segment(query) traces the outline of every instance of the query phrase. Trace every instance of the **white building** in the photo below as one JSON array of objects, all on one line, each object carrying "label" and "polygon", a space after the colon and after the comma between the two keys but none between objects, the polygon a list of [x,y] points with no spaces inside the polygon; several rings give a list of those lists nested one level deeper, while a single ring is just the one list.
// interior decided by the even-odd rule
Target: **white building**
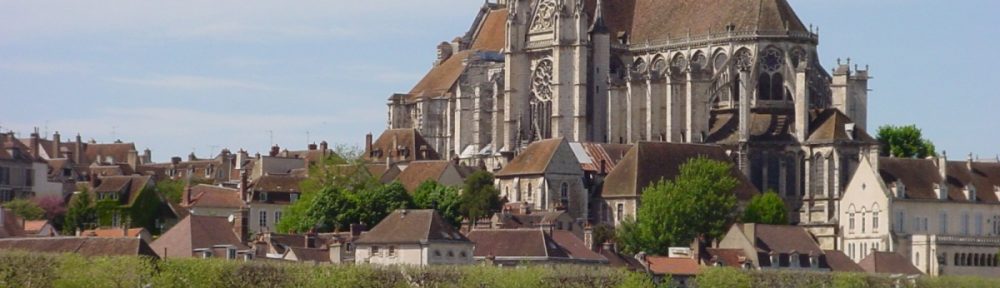
[{"label": "white building", "polygon": [[414,265],[421,266],[443,264],[474,264],[474,244],[437,214],[434,210],[403,210],[394,211],[368,232],[361,235],[359,240],[355,241],[355,262],[359,264],[400,265]]},{"label": "white building", "polygon": [[931,275],[967,275],[994,276],[998,269],[998,252],[1000,248],[1000,163],[973,162],[971,157],[966,161],[950,161],[945,157],[921,159],[867,158],[859,167],[840,202],[840,227],[843,251],[855,261],[860,261],[873,251],[887,251],[902,254],[924,273]]}]

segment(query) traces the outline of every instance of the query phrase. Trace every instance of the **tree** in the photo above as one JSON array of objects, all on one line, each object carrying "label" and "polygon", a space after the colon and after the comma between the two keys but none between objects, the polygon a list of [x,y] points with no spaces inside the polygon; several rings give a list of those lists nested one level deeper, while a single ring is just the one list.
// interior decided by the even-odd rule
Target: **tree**
[{"label": "tree", "polygon": [[488,217],[501,209],[503,204],[499,197],[499,192],[494,186],[494,180],[493,175],[488,172],[482,171],[477,171],[469,176],[465,181],[460,199],[460,209],[462,216],[469,219],[474,222],[485,217]]},{"label": "tree", "polygon": [[15,199],[3,204],[3,207],[9,210],[18,216],[26,220],[37,220],[44,219],[45,211],[39,205],[32,201],[27,199]]},{"label": "tree", "polygon": [[351,223],[360,223],[372,227],[377,224],[383,219],[397,209],[405,209],[413,207],[412,200],[410,196],[403,185],[398,182],[363,190],[354,196],[354,201],[356,204],[353,211],[349,211],[357,215],[357,221]]},{"label": "tree", "polygon": [[921,130],[914,125],[900,126],[886,125],[879,128],[877,137],[880,144],[880,152],[881,156],[890,156],[902,158],[925,158],[929,156],[936,156],[935,147],[931,141],[923,138]]},{"label": "tree", "polygon": [[365,166],[365,162],[361,159],[359,149],[342,145],[335,148],[336,153],[309,167],[309,177],[300,183],[301,195],[297,201],[286,207],[277,226],[279,232],[286,233],[305,232],[315,228],[320,232],[337,231],[357,222],[359,218],[356,213],[357,198],[353,195],[367,189],[372,189],[381,185],[368,171]]},{"label": "tree", "polygon": [[768,224],[777,225],[788,225],[787,211],[784,203],[778,194],[773,191],[769,191],[763,194],[753,196],[744,214],[742,221],[748,223]]},{"label": "tree", "polygon": [[433,180],[427,180],[416,189],[413,195],[414,206],[419,209],[435,209],[447,221],[457,228],[461,225],[462,215],[460,209],[460,193],[456,188],[445,186]]},{"label": "tree", "polygon": [[93,225],[97,219],[97,215],[93,206],[93,202],[87,189],[83,189],[82,191],[78,192],[71,198],[67,213],[63,227],[63,233],[67,235],[74,235],[77,230],[81,230],[89,228],[88,225]]},{"label": "tree", "polygon": [[733,191],[738,185],[737,179],[731,176],[732,166],[728,163],[700,157],[690,160],[681,166],[679,175],[672,181],[661,180],[647,187],[643,191],[639,208],[635,220],[627,219],[621,225],[618,237],[624,251],[630,253],[644,252],[656,255],[665,255],[669,247],[686,246],[697,237],[702,236],[708,240],[720,238],[735,218],[733,211],[736,206],[736,199]]},{"label": "tree", "polygon": [[[170,202],[175,204],[179,204],[183,199],[182,199],[185,188],[186,185],[184,181],[178,180],[170,180],[169,179],[165,180],[156,182],[156,190],[162,195]],[[191,185],[196,185],[192,183]]]}]

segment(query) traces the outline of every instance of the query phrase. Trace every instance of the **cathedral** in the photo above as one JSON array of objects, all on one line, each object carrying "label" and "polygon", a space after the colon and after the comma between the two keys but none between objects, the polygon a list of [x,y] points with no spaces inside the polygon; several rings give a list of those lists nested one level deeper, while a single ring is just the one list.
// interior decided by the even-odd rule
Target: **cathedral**
[{"label": "cathedral", "polygon": [[863,156],[878,155],[878,144],[866,131],[869,69],[841,60],[833,70],[822,68],[817,53],[819,30],[803,24],[787,0],[500,0],[483,4],[467,33],[438,45],[435,65],[410,92],[392,95],[388,102],[388,125],[390,129],[415,128],[440,155],[497,169],[506,160],[534,141],[561,137],[573,142],[612,143],[628,144],[646,141],[717,144],[724,147],[742,172],[762,191],[772,190],[783,196],[794,211],[793,222],[821,229],[835,229],[836,202]]}]

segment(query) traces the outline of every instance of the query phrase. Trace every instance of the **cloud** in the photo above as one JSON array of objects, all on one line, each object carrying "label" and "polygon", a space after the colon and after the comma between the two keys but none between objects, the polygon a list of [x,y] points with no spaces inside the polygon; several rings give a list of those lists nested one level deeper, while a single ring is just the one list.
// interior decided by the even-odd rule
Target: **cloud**
[{"label": "cloud", "polygon": [[268,91],[277,89],[268,85],[247,81],[221,78],[187,75],[162,75],[153,77],[143,78],[111,77],[107,79],[112,82],[135,85],[177,89],[195,90],[216,89],[234,89],[249,90]]}]

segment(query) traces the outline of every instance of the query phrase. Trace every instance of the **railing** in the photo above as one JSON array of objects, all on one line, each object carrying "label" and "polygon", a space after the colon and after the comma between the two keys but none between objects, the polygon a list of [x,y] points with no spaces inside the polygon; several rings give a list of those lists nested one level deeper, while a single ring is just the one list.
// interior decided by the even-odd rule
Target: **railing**
[{"label": "railing", "polygon": [[782,30],[778,31],[738,31],[718,33],[713,33],[701,35],[689,35],[681,37],[659,39],[625,45],[612,43],[612,48],[619,49],[641,50],[646,49],[659,49],[710,43],[729,42],[736,40],[747,40],[763,38],[785,38],[813,42],[818,41],[818,34],[809,32],[787,31]]},{"label": "railing", "polygon": [[989,246],[996,246],[1000,247],[1000,236],[965,236],[943,235],[922,235],[919,234],[910,236],[913,242],[933,241],[942,244],[955,244],[966,245]]}]

